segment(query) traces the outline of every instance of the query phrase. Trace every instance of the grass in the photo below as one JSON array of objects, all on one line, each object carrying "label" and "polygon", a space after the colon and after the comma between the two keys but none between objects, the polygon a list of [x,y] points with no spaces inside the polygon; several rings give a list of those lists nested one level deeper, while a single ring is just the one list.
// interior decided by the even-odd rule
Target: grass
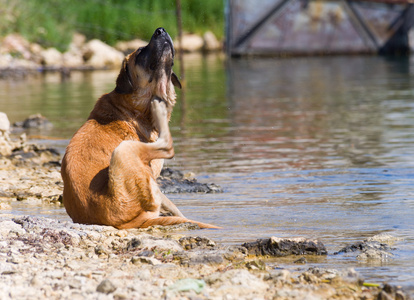
[{"label": "grass", "polygon": [[[38,43],[45,47],[55,47],[62,51],[67,49],[74,32],[79,32],[86,35],[88,39],[97,38],[111,45],[120,40],[127,40],[139,38],[148,40],[157,27],[165,27],[173,38],[177,35],[176,8],[176,0],[170,0],[39,0],[0,0],[0,15],[5,16],[0,19],[0,37],[10,33],[16,32],[21,34],[30,41]],[[182,9],[183,31],[201,34],[209,30],[216,34],[217,38],[222,38],[224,33],[224,0],[210,0],[206,1],[194,0],[181,0]]]}]

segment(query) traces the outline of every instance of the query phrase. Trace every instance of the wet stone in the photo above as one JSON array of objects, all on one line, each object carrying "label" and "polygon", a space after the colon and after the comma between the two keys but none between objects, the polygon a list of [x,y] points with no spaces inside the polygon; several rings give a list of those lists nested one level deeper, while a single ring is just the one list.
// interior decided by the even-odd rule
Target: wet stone
[{"label": "wet stone", "polygon": [[305,257],[301,257],[301,258],[293,262],[296,264],[306,264],[307,262],[307,261]]},{"label": "wet stone", "polygon": [[48,129],[52,128],[53,124],[45,117],[40,114],[34,114],[25,119],[24,121],[20,122],[16,122],[12,125],[15,127],[22,127],[27,129],[29,128]]},{"label": "wet stone", "polygon": [[187,178],[185,176],[182,172],[168,168],[164,168],[161,173],[157,181],[158,185],[159,185],[162,192],[167,194],[170,193],[218,193],[223,192],[221,188],[215,184],[211,183],[199,183],[196,179],[191,177]]},{"label": "wet stone", "polygon": [[205,237],[184,237],[179,239],[179,242],[184,249],[187,250],[199,248],[208,248],[210,249],[215,247],[216,243],[210,239],[209,239]]},{"label": "wet stone", "polygon": [[337,252],[334,253],[334,255],[344,254],[355,253],[356,257],[361,260],[369,260],[384,261],[388,260],[393,257],[391,250],[396,250],[388,245],[389,244],[379,242],[374,239],[370,238],[361,242],[358,242],[344,247]]},{"label": "wet stone", "polygon": [[327,255],[327,251],[324,245],[320,241],[301,238],[284,239],[275,237],[271,237],[270,239],[260,239],[254,242],[246,243],[242,244],[243,247],[245,247],[250,255],[269,256],[273,256],[278,257],[292,255]]}]

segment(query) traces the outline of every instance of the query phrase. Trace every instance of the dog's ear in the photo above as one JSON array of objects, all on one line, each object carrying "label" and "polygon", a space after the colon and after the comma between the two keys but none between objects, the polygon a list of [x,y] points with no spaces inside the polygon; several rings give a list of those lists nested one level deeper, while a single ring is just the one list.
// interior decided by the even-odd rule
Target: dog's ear
[{"label": "dog's ear", "polygon": [[133,92],[133,88],[129,73],[127,59],[125,58],[122,64],[122,67],[116,81],[116,86],[115,91],[120,94],[130,94]]},{"label": "dog's ear", "polygon": [[174,86],[179,87],[177,88],[182,89],[182,86],[176,74],[173,72],[171,75],[171,80]]}]

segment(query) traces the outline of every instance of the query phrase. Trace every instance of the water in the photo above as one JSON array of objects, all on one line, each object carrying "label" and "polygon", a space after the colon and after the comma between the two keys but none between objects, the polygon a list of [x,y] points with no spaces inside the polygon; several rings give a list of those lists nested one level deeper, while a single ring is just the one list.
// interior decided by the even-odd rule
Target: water
[{"label": "water", "polygon": [[[331,254],[346,245],[380,233],[389,233],[404,240],[395,244],[394,258],[384,263],[364,263],[348,257],[330,255],[310,263],[303,267],[318,266],[336,268],[355,267],[368,281],[379,282],[385,281],[412,287],[414,276],[414,59],[390,59],[369,56],[226,60],[220,56],[203,57],[191,55],[186,57],[187,87],[185,108],[179,99],[170,125],[174,140],[176,158],[167,162],[168,166],[195,172],[200,181],[217,183],[225,189],[223,194],[183,194],[170,196],[184,214],[190,218],[222,226],[223,230],[194,232],[228,244],[233,244],[272,236],[320,238]],[[74,131],[82,124],[100,95],[113,89],[117,72],[107,71],[73,74],[69,80],[62,82],[57,74],[51,74],[22,81],[0,81],[0,111],[5,111],[12,121],[22,120],[30,114],[40,112],[55,124],[54,130],[31,134],[57,137],[61,140],[41,140],[63,150]],[[63,220],[69,220],[63,209],[49,206],[34,207],[21,203],[14,205],[14,213],[53,216]],[[293,267],[288,264],[280,263],[283,267]]]}]

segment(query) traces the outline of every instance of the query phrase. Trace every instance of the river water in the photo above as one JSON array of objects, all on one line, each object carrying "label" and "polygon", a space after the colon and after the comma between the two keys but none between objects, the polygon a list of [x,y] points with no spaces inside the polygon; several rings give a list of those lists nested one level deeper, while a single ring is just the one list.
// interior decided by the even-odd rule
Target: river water
[{"label": "river water", "polygon": [[[310,262],[301,268],[316,266],[335,268],[356,268],[368,281],[396,283],[412,288],[414,279],[414,60],[408,58],[390,59],[372,56],[316,57],[280,59],[236,59],[227,61],[221,56],[208,56],[188,55],[186,59],[186,82],[185,106],[179,99],[170,124],[177,157],[167,162],[168,166],[195,173],[200,182],[215,182],[224,188],[224,194],[190,194],[168,195],[188,218],[223,226],[223,230],[194,232],[228,244],[233,244],[273,236],[318,238],[327,246],[330,256]],[[84,122],[98,97],[113,89],[117,71],[96,71],[83,73],[73,72],[71,78],[62,82],[58,74],[47,74],[33,79],[0,81],[0,111],[6,112],[12,122],[22,120],[31,114],[40,112],[54,124],[53,130],[29,134],[60,138],[56,140],[39,140],[63,151],[73,133]],[[387,233],[402,239],[394,245],[393,258],[381,263],[359,261],[353,257],[332,255],[341,248],[380,233]],[[43,215],[69,220],[63,208],[25,206],[22,202],[13,213]],[[279,263],[283,267],[293,268],[291,264]]]}]

